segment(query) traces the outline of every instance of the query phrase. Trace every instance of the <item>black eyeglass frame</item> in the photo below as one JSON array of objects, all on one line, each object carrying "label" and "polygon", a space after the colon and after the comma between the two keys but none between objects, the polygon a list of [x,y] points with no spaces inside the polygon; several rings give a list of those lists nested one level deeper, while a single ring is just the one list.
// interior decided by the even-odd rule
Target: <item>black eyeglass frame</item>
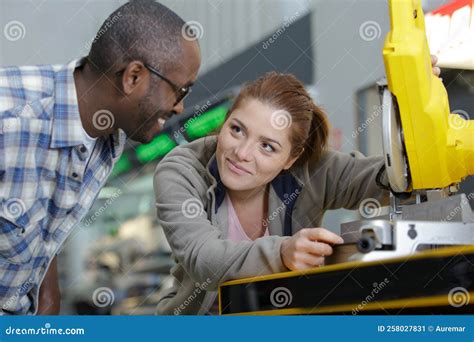
[{"label": "black eyeglass frame", "polygon": [[166,82],[172,87],[175,92],[176,96],[176,99],[175,106],[185,99],[191,92],[192,90],[192,86],[184,87],[182,87],[177,85],[166,77],[154,67],[144,62],[144,66],[151,72]]}]

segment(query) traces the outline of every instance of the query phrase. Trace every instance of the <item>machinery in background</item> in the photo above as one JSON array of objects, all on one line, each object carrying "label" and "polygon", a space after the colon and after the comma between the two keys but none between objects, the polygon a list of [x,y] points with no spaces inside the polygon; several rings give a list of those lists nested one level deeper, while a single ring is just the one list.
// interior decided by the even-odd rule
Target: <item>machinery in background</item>
[{"label": "machinery in background", "polygon": [[[386,39],[383,53],[388,83],[380,83],[382,103],[382,128],[385,168],[390,190],[390,211],[388,216],[348,223],[341,226],[341,233],[346,243],[357,247],[356,254],[349,256],[349,260],[376,260],[411,254],[421,250],[474,243],[474,215],[465,194],[454,195],[458,189],[458,184],[467,176],[474,174],[474,122],[450,111],[446,90],[440,79],[431,73],[430,55],[425,34],[423,15],[420,4],[413,6],[413,1],[390,1],[392,29]],[[404,203],[407,197],[415,197],[415,203]],[[342,261],[336,254],[331,261]],[[346,245],[344,255],[349,255]]]},{"label": "machinery in background", "polygon": [[387,81],[380,84],[383,121],[382,136],[386,173],[380,172],[378,181],[390,191],[390,209],[388,214],[367,220],[351,222],[340,226],[345,244],[333,248],[333,256],[326,259],[328,266],[297,272],[289,272],[231,281],[223,284],[219,287],[220,314],[305,314],[350,313],[354,314],[372,313],[473,313],[474,309],[471,298],[474,298],[474,216],[465,194],[454,195],[458,185],[464,177],[474,174],[474,122],[450,112],[446,91],[440,79],[433,75],[420,0],[389,0],[391,30],[387,36],[383,51]]},{"label": "machinery in background", "polygon": [[425,15],[426,31],[431,53],[438,56],[439,66],[446,68],[469,69],[474,71],[474,16],[473,12],[474,4],[474,0],[452,0],[452,1],[437,9]]},{"label": "machinery in background", "polygon": [[175,147],[179,145],[208,135],[219,128],[223,123],[228,110],[238,92],[238,88],[231,88],[196,105],[181,115],[175,115],[167,121],[161,133],[157,136],[149,144],[138,145],[134,148],[125,150],[114,168],[110,177],[111,181],[119,175],[125,174],[133,169],[147,164],[153,161],[157,162]]},{"label": "machinery in background", "polygon": [[82,276],[82,282],[69,291],[72,303],[74,313],[91,315],[95,314],[134,315],[154,315],[161,288],[167,286],[170,270],[174,263],[171,257],[171,252],[161,228],[156,226],[150,216],[140,216],[126,222],[120,226],[116,234],[112,236],[105,236],[96,241],[89,249],[86,261],[87,267]]}]

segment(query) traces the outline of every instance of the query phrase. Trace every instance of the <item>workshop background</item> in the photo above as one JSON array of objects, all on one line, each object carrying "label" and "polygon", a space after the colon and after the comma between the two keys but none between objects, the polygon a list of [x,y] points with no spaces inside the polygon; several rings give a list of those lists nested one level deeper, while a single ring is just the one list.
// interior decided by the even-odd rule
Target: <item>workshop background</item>
[{"label": "workshop background", "polygon": [[[176,145],[207,134],[218,125],[242,82],[254,79],[268,70],[293,73],[305,83],[317,102],[328,114],[332,125],[331,147],[346,152],[357,150],[369,155],[381,154],[380,106],[375,83],[385,75],[381,51],[389,25],[387,2],[376,0],[166,0],[162,2],[192,24],[199,34],[203,61],[197,84],[185,103],[186,113],[168,124],[174,127],[186,127],[186,134],[162,134],[149,145],[140,147],[129,141],[123,156],[90,212],[69,238],[59,255],[60,278],[62,294],[62,314],[153,314],[160,291],[169,281],[168,272],[173,263],[170,257],[170,249],[156,220],[152,184],[153,171],[158,161]],[[125,1],[111,0],[0,0],[0,65],[62,64],[87,54],[91,43],[104,19]],[[474,71],[452,69],[441,72],[449,94],[451,110],[474,116]],[[359,211],[340,210],[326,214],[324,226],[338,233],[340,223],[356,219]],[[423,1],[424,10],[429,11],[447,2],[439,0]],[[472,177],[462,184],[462,191],[471,193],[474,187]],[[200,124],[184,125],[189,118],[203,119]]]}]

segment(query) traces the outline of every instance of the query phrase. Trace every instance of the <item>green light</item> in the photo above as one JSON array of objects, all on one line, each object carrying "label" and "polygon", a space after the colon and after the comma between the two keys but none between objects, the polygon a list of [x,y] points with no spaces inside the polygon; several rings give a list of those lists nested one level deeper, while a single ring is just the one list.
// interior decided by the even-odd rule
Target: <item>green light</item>
[{"label": "green light", "polygon": [[132,169],[132,164],[127,154],[123,153],[119,160],[116,163],[111,173],[110,177],[114,177],[119,175]]},{"label": "green light", "polygon": [[228,111],[228,105],[221,105],[204,113],[199,116],[190,119],[184,124],[188,138],[192,140],[209,135],[211,133],[217,129],[221,127],[225,120],[226,115]]},{"label": "green light", "polygon": [[149,144],[143,145],[138,146],[136,150],[136,155],[138,160],[142,163],[146,163],[162,157],[165,155],[175,147],[176,147],[176,143],[166,134],[160,134],[152,140]]}]

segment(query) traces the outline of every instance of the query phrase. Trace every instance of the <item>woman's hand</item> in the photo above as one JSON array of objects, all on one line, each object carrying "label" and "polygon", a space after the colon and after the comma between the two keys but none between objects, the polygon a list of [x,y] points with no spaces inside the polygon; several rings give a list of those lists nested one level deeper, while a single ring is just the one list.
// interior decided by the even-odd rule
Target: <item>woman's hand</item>
[{"label": "woman's hand", "polygon": [[281,245],[280,254],[283,262],[286,267],[291,270],[302,270],[324,265],[324,257],[332,254],[332,249],[331,245],[336,244],[340,244],[344,242],[342,238],[336,234],[329,231],[323,228],[304,228],[291,237],[283,241]]},{"label": "woman's hand", "polygon": [[432,72],[435,76],[439,77],[441,72],[440,68],[436,66],[438,59],[436,55],[431,55]]}]

